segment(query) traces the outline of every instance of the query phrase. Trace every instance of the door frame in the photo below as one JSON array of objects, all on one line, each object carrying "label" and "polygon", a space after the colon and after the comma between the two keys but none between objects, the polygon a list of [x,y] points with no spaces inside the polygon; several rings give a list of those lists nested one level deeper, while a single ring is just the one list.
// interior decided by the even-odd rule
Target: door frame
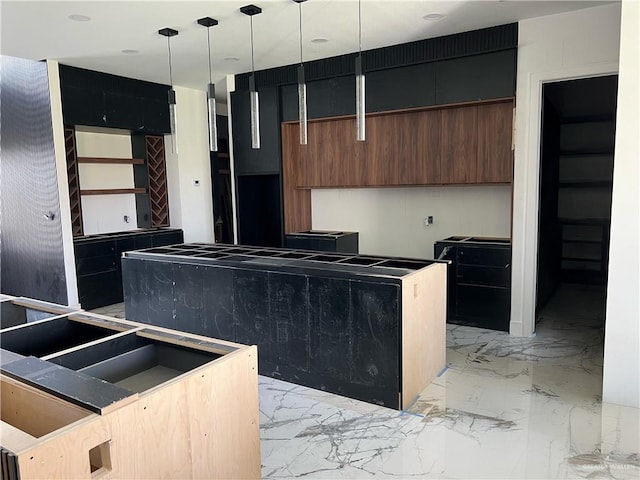
[{"label": "door frame", "polygon": [[530,87],[522,91],[518,91],[516,97],[516,106],[512,225],[512,278],[510,334],[514,336],[535,336],[535,314],[537,277],[539,200],[541,149],[542,107],[542,86],[547,83],[604,76],[618,74],[618,64],[603,64],[533,73],[529,74],[524,83]]}]

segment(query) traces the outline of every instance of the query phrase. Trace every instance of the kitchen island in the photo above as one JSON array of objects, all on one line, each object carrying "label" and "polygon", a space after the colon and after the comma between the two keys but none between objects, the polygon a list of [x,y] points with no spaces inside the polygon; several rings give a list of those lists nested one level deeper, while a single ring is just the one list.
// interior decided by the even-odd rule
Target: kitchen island
[{"label": "kitchen island", "polygon": [[259,346],[259,372],[264,375],[397,409],[405,409],[445,366],[446,263],[434,261],[215,244],[184,244],[124,253],[122,262],[126,318],[134,321]]}]

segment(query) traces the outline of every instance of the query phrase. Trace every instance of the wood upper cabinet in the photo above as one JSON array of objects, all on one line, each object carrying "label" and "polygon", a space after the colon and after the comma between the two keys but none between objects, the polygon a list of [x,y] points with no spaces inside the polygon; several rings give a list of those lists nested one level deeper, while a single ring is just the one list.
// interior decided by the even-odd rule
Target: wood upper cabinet
[{"label": "wood upper cabinet", "polygon": [[287,180],[295,187],[313,188],[494,183],[510,183],[512,178],[511,126],[513,101],[509,100],[488,103],[388,112],[368,115],[366,121],[366,142],[355,141],[355,116],[311,120],[308,125],[308,145],[299,146],[298,123],[283,122],[282,151]]},{"label": "wood upper cabinet", "polygon": [[477,106],[478,126],[477,183],[511,183],[513,176],[512,131],[513,113],[513,102],[507,102],[482,105]]},{"label": "wood upper cabinet", "polygon": [[441,184],[455,184],[476,183],[477,175],[478,119],[476,106],[465,106],[463,107],[448,108],[442,110],[442,130],[440,142],[441,170]]}]

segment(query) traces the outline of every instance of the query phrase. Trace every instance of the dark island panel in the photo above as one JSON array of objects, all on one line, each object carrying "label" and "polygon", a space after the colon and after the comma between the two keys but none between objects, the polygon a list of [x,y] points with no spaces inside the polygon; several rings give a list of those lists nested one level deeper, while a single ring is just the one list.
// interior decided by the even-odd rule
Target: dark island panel
[{"label": "dark island panel", "polygon": [[[429,309],[431,304],[416,297],[416,285],[425,275],[445,283],[445,265],[429,261],[364,257],[349,255],[324,255],[280,249],[265,250],[227,245],[194,244],[127,253],[123,258],[126,318],[156,325],[171,319],[176,329],[259,346],[259,374],[394,408],[405,408],[414,398],[403,398],[402,369],[413,365],[402,365],[403,345],[404,300],[414,312],[409,318],[414,329],[422,329],[421,322],[444,323],[444,308],[425,319],[415,314],[415,302],[423,302],[422,308]],[[426,346],[423,336],[409,348],[444,352],[444,337],[435,340],[442,345]],[[407,391],[414,395],[425,387],[432,378],[418,378]],[[402,299],[405,282],[413,294],[411,302]],[[432,371],[440,371],[444,365],[438,364]]]}]

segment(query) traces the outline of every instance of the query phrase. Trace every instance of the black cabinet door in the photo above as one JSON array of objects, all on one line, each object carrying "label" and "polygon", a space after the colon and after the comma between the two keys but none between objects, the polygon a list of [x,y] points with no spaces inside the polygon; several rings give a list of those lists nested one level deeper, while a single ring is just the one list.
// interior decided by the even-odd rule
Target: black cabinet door
[{"label": "black cabinet door", "polygon": [[[371,72],[366,74],[366,112],[373,112],[429,106],[435,105],[435,63],[428,63]],[[354,85],[350,85],[353,91],[355,89]]]},{"label": "black cabinet door", "polygon": [[238,342],[249,345],[259,345],[259,359],[260,373],[272,375],[265,369],[275,365],[277,361],[277,354],[274,339],[273,327],[269,319],[268,296],[268,273],[249,270],[244,271],[236,270],[234,277],[234,318],[236,326],[236,337]]},{"label": "black cabinet door", "polygon": [[121,128],[136,131],[144,129],[144,110],[142,97],[138,97],[112,92],[105,92],[106,125],[113,128]]},{"label": "black cabinet door", "polygon": [[308,371],[309,356],[308,341],[309,330],[307,313],[308,295],[307,277],[303,275],[269,273],[269,310],[270,322],[274,329],[278,364],[295,370]]},{"label": "black cabinet door", "polygon": [[84,87],[78,87],[69,85],[65,86],[63,85],[61,89],[63,108],[63,117],[65,125],[78,125],[99,126],[103,127],[107,125],[106,120],[105,99],[103,90]]},{"label": "black cabinet door", "polygon": [[351,294],[351,309],[353,317],[353,349],[351,371],[351,383],[379,388],[396,392],[400,392],[399,365],[399,327],[400,321],[399,298],[400,290],[398,285],[352,281],[350,286]]},{"label": "black cabinet door", "polygon": [[515,95],[515,80],[516,54],[515,50],[504,50],[506,51],[471,56],[436,62],[436,104],[445,104],[496,98],[511,97]]},{"label": "black cabinet door", "polygon": [[234,282],[233,278],[234,274],[234,270],[212,267],[206,267],[202,273],[203,279],[204,326],[203,335],[230,341],[236,341],[236,327],[234,321]]},{"label": "black cabinet door", "polygon": [[168,96],[167,99],[144,98],[143,103],[143,111],[144,131],[148,133],[157,134],[161,134],[170,133],[170,122],[168,100]]},{"label": "black cabinet door", "polygon": [[154,247],[172,245],[179,244],[183,243],[183,230],[175,230],[173,231],[163,232],[161,231],[154,234],[152,238],[152,243]]},{"label": "black cabinet door", "polygon": [[337,384],[346,384],[350,382],[350,362],[352,346],[351,306],[349,292],[349,280],[312,277],[309,280],[309,302],[310,350],[309,369],[310,373],[322,377],[335,379]]},{"label": "black cabinet door", "polygon": [[250,117],[250,100],[248,91],[240,91],[232,93],[232,107],[235,174],[252,174],[279,173],[281,169],[281,160],[280,156],[281,144],[278,87],[268,87],[260,90],[259,95],[260,138],[261,144],[260,149],[252,149],[251,144]]},{"label": "black cabinet door", "polygon": [[175,324],[172,328],[194,334],[203,335],[205,330],[204,303],[203,293],[204,291],[203,274],[206,268],[205,266],[182,264],[173,264],[173,280],[175,284],[173,288],[173,293]]}]

